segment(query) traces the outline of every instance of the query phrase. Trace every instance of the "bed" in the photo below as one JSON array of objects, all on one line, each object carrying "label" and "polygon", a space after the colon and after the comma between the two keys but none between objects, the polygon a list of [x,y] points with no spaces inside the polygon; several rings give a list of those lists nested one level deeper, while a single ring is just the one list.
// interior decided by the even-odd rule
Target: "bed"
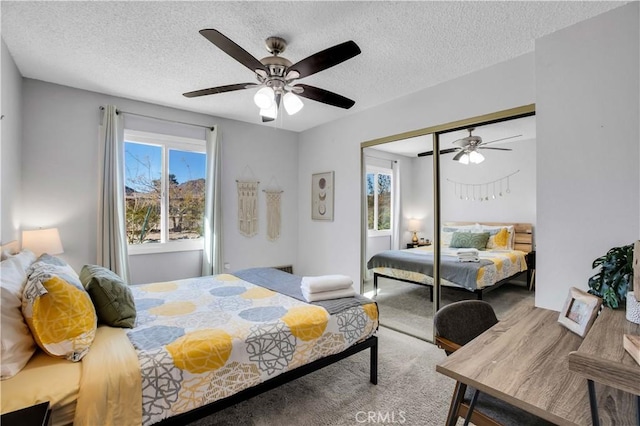
[{"label": "bed", "polygon": [[135,425],[168,424],[184,424],[210,414],[331,364],[363,350],[370,349],[370,382],[377,384],[377,342],[378,312],[376,303],[361,296],[310,303],[305,303],[300,290],[301,277],[271,268],[254,268],[234,273],[143,285],[131,286],[137,313],[134,328],[98,326],[89,351],[79,363],[52,357],[39,350],[17,375],[1,382],[2,412],[8,412],[44,401],[51,401],[53,425],[73,424],[77,426],[101,424]]},{"label": "bed", "polygon": [[[440,272],[442,285],[455,289],[474,292],[480,301],[484,294],[522,275],[527,274],[527,282],[530,282],[530,269],[527,264],[529,255],[532,251],[533,243],[532,225],[524,223],[497,223],[445,222],[442,229],[441,262]],[[374,295],[378,295],[378,278],[383,277],[405,282],[433,286],[433,246],[421,246],[404,250],[387,250],[373,256],[367,263],[367,268],[373,272],[374,282]],[[479,250],[479,262],[458,262],[458,248],[448,247],[455,232],[487,232],[491,234],[487,248]],[[500,232],[505,232],[506,229],[507,239],[505,244],[497,244],[490,239]],[[431,301],[433,301],[433,292],[431,292]]]}]

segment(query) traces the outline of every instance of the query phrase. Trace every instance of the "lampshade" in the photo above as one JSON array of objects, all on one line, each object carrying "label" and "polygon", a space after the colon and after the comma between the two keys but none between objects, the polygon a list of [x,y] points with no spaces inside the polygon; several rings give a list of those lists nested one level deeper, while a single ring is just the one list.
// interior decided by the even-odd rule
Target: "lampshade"
[{"label": "lampshade", "polygon": [[257,106],[262,109],[267,109],[274,105],[275,94],[273,89],[270,87],[264,87],[258,90],[254,96],[254,101]]},{"label": "lampshade", "polygon": [[275,119],[277,118],[278,111],[277,106],[275,102],[273,102],[270,107],[266,108],[260,110],[260,115],[264,117]]},{"label": "lampshade", "polygon": [[484,161],[485,159],[485,157],[480,153],[474,150],[469,153],[469,161],[474,164],[478,164]]},{"label": "lampshade", "polygon": [[421,221],[417,219],[410,219],[409,222],[409,231],[414,232],[420,231],[421,225]]},{"label": "lampshade", "polygon": [[469,164],[470,159],[468,153],[464,153],[459,159],[458,161],[462,164],[466,164],[465,165]]},{"label": "lampshade", "polygon": [[22,247],[31,250],[37,257],[44,253],[53,255],[56,254],[60,254],[64,252],[59,233],[58,228],[49,228],[47,229],[42,229],[23,231],[22,236]]},{"label": "lampshade", "polygon": [[302,109],[304,105],[300,98],[293,93],[289,92],[284,95],[283,100],[284,106],[286,110],[289,115],[294,115]]}]

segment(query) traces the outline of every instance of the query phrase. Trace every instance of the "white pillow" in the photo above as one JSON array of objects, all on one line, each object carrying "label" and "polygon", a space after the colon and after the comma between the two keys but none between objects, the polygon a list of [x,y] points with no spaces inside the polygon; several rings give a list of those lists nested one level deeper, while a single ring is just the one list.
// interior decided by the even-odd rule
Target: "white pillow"
[{"label": "white pillow", "polygon": [[1,310],[1,332],[0,336],[1,350],[0,379],[4,380],[17,374],[27,363],[35,351],[36,346],[34,340],[22,314],[21,308],[22,304],[22,295],[27,279],[26,271],[36,258],[32,252],[26,249],[18,254],[0,262],[0,280],[1,298],[0,302]]}]

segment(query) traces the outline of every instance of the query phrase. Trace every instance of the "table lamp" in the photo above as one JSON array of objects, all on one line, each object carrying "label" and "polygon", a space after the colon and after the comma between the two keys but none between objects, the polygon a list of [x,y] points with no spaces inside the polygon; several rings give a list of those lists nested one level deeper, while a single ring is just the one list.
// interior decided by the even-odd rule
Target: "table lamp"
[{"label": "table lamp", "polygon": [[22,247],[31,250],[36,256],[40,256],[41,254],[46,253],[51,255],[60,254],[64,252],[59,233],[58,228],[48,228],[46,229],[42,229],[23,231],[22,236]]},{"label": "table lamp", "polygon": [[415,244],[419,243],[418,242],[418,238],[417,233],[420,229],[420,221],[417,219],[410,219],[409,222],[409,232],[413,232],[412,241]]}]

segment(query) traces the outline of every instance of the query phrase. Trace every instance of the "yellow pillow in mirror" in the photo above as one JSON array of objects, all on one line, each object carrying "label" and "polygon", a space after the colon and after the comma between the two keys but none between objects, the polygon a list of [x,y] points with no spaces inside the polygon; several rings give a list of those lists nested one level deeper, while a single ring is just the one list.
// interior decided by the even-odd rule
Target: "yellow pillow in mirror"
[{"label": "yellow pillow in mirror", "polygon": [[66,358],[72,361],[79,361],[88,351],[90,346],[94,339],[97,325],[97,318],[94,307],[87,292],[57,276],[53,276],[42,283],[46,292],[27,301],[31,309],[23,309],[28,324],[38,345],[49,355]]},{"label": "yellow pillow in mirror", "polygon": [[502,228],[500,231],[490,237],[487,244],[487,248],[492,249],[509,249],[509,238],[510,236],[507,228]]}]

